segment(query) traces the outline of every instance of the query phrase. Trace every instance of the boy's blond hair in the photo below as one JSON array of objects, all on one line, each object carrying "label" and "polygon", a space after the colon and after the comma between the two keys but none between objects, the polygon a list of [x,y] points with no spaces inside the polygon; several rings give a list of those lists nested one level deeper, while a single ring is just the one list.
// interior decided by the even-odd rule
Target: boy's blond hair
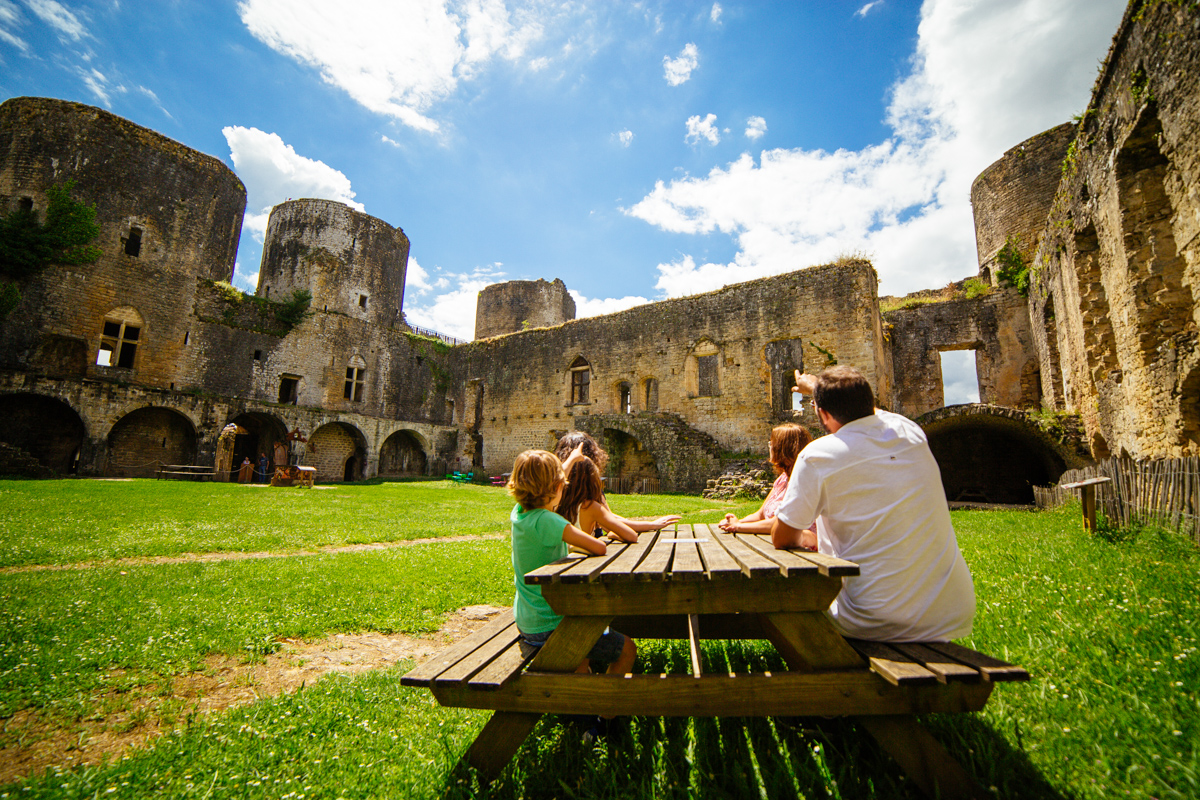
[{"label": "boy's blond hair", "polygon": [[527,450],[518,455],[514,463],[511,475],[506,487],[509,493],[521,506],[525,511],[546,507],[553,499],[558,487],[565,482],[566,477],[561,463],[555,454],[542,450]]}]

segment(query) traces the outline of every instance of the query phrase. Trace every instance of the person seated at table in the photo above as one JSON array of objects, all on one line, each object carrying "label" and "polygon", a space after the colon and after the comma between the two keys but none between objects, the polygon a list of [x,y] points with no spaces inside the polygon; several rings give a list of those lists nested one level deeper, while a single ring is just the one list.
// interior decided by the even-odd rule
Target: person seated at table
[{"label": "person seated at table", "polygon": [[[507,488],[516,501],[510,516],[512,528],[512,554],[515,586],[514,615],[520,635],[519,644],[522,653],[527,659],[543,646],[562,619],[543,598],[540,586],[525,584],[524,577],[527,573],[565,557],[571,544],[592,554],[602,555],[607,552],[605,543],[582,531],[553,510],[558,506],[567,483],[563,464],[555,454],[539,450],[527,450],[519,455],[514,463]],[[577,671],[587,673],[590,661],[606,664],[609,674],[625,674],[630,671],[636,657],[636,646],[633,640],[611,629],[601,636]],[[584,457],[582,447],[577,447],[565,461],[568,469]]]},{"label": "person seated at table", "polygon": [[611,511],[605,498],[601,474],[608,460],[608,455],[592,436],[582,431],[572,431],[560,438],[556,447],[557,458],[566,459],[574,450],[581,449],[586,459],[574,463],[567,473],[567,487],[556,511],[582,530],[598,536],[606,532],[615,538],[627,542],[637,542],[639,532],[656,531],[681,519],[679,515],[666,515],[651,521],[630,520]]},{"label": "person seated at table", "polygon": [[[861,575],[848,578],[828,613],[845,636],[878,641],[945,641],[971,634],[976,599],[971,576],[957,544],[938,467],[921,426],[902,416],[876,408],[872,388],[858,369],[835,365],[816,376],[796,374],[796,392],[811,394],[820,422],[830,435],[814,440],[797,458],[771,533],[776,548],[816,545],[819,552],[858,563]],[[803,529],[816,517],[817,533]]]},{"label": "person seated at table", "polygon": [[771,490],[761,507],[753,513],[739,520],[732,514],[726,514],[719,527],[726,532],[757,533],[770,533],[773,525],[777,510],[784,496],[792,468],[799,454],[811,440],[811,436],[807,430],[794,423],[784,423],[772,429],[768,445],[768,459],[777,474]]}]

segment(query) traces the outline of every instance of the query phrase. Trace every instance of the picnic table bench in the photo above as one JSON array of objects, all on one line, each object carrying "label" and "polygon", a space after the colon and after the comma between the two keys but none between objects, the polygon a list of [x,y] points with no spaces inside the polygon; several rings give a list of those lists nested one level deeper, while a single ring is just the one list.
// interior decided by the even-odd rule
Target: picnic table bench
[{"label": "picnic table bench", "polygon": [[[611,544],[605,556],[574,555],[526,574],[525,583],[541,585],[544,598],[564,619],[532,659],[522,657],[511,611],[414,668],[401,679],[402,685],[429,688],[441,705],[495,711],[464,757],[488,781],[501,772],[543,713],[668,716],[852,716],[890,753],[914,782],[928,794],[945,798],[987,796],[967,773],[913,717],[917,713],[981,711],[997,682],[1029,680],[1026,670],[953,643],[883,643],[844,639],[824,613],[841,588],[843,579],[859,575],[857,564],[817,553],[774,549],[768,535],[726,534],[713,525],[678,525],[675,530],[643,535],[637,544]],[[676,638],[690,641],[691,668],[688,674],[583,675],[573,672],[608,625],[634,638]],[[783,672],[739,673],[704,670],[701,639],[770,639],[789,668]]]}]

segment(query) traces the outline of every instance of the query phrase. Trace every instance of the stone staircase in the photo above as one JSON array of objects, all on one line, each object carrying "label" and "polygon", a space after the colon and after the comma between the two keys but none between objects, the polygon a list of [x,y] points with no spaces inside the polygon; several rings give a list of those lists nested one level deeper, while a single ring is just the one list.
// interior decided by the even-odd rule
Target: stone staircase
[{"label": "stone staircase", "polygon": [[597,414],[574,417],[577,429],[587,432],[603,444],[607,437],[605,430],[616,430],[634,438],[652,455],[659,474],[661,490],[667,492],[699,492],[705,488],[709,478],[721,471],[720,446],[712,436],[691,426],[678,414],[667,412],[641,412],[634,414]]}]

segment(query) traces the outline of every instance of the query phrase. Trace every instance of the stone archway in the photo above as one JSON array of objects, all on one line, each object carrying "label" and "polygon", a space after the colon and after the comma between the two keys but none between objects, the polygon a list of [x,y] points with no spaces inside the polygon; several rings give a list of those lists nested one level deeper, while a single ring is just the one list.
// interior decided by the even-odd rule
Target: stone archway
[{"label": "stone archway", "polygon": [[1066,469],[1082,466],[1090,460],[1082,449],[1082,442],[1063,442],[1071,434],[1064,429],[1060,438],[1040,427],[1027,413],[1016,409],[978,404],[970,404],[937,409],[916,419],[926,432],[931,450],[939,466],[948,501],[1008,504],[1032,504],[1034,486],[1052,485]]},{"label": "stone archway", "polygon": [[162,407],[145,407],[126,414],[113,427],[108,436],[108,451],[104,474],[115,477],[153,477],[159,465],[193,465],[197,450],[197,435],[193,423],[185,416],[171,409]]},{"label": "stone archway", "polygon": [[246,412],[233,417],[227,424],[238,425],[238,432],[234,439],[230,463],[234,470],[243,463],[243,458],[248,458],[258,471],[260,456],[265,453],[270,463],[266,475],[273,475],[273,467],[286,465],[275,463],[275,445],[280,442],[287,449],[287,428],[285,423],[275,415],[259,412]]},{"label": "stone archway", "polygon": [[651,491],[658,491],[660,484],[660,475],[655,457],[634,435],[615,428],[603,428],[602,444],[609,456],[606,479],[611,491],[622,493],[640,492],[642,486]]},{"label": "stone archway", "polygon": [[35,459],[43,466],[59,474],[73,474],[77,472],[81,453],[86,437],[86,428],[78,413],[68,404],[55,398],[31,393],[0,394],[0,417],[5,423],[0,429],[0,441],[19,449]]},{"label": "stone archway", "polygon": [[426,451],[418,435],[411,431],[403,430],[391,434],[385,441],[380,449],[378,473],[380,476],[427,475],[427,458]]},{"label": "stone archway", "polygon": [[332,422],[318,428],[309,436],[304,457],[304,464],[317,468],[316,480],[323,482],[339,482],[363,479],[365,470],[367,450],[366,437],[353,425],[343,422]]}]

